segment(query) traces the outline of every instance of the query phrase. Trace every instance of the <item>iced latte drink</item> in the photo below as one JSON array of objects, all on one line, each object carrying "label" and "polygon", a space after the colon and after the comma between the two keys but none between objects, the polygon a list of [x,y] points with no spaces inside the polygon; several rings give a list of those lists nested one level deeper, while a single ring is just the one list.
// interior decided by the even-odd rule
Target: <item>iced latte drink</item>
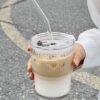
[{"label": "iced latte drink", "polygon": [[48,97],[60,97],[65,95],[69,93],[71,82],[71,74],[73,70],[72,63],[73,56],[74,40],[75,42],[74,36],[63,33],[53,32],[53,39],[50,38],[47,33],[43,33],[36,35],[32,38],[30,42],[31,48],[32,49],[31,54],[32,68],[35,75],[35,89],[40,95]]}]

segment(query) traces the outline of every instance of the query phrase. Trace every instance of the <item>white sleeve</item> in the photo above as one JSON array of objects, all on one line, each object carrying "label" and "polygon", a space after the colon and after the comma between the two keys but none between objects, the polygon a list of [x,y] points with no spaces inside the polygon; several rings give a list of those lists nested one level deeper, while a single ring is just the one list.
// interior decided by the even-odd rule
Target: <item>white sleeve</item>
[{"label": "white sleeve", "polygon": [[77,43],[80,43],[83,47],[84,48],[86,53],[86,57],[84,61],[84,64],[81,66],[84,68],[95,67],[100,65],[100,30],[98,29],[92,29],[87,31],[86,31],[80,34],[80,35],[78,39]]},{"label": "white sleeve", "polygon": [[100,0],[87,0],[87,4],[90,14],[91,17],[95,25],[100,28]]}]

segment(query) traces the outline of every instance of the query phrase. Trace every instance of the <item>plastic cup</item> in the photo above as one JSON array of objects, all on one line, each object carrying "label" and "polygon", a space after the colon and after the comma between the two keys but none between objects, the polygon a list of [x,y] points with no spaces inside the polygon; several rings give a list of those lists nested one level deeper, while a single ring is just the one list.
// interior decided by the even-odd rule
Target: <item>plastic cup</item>
[{"label": "plastic cup", "polygon": [[60,97],[68,94],[70,90],[71,86],[71,73],[73,72],[73,68],[72,63],[74,47],[75,39],[73,35],[69,35],[64,33],[57,32],[53,32],[53,41],[48,35],[48,33],[41,33],[36,35],[32,37],[30,41],[31,51],[32,71],[33,70],[35,78],[35,89],[37,93],[43,96],[48,97]]}]

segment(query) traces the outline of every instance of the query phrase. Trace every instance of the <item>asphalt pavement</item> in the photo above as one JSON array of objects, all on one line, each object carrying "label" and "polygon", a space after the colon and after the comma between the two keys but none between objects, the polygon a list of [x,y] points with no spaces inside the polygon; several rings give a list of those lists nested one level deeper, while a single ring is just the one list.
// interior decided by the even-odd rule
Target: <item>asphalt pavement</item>
[{"label": "asphalt pavement", "polygon": [[[95,88],[96,82],[95,83],[93,87],[93,85],[85,84],[84,82],[75,80],[76,79],[72,78],[72,87],[70,93],[66,96],[59,98],[48,98],[42,97],[37,94],[32,86],[33,81],[30,81],[28,78],[27,66],[27,62],[30,57],[30,55],[22,49],[24,46],[26,42],[24,44],[24,39],[27,41],[33,36],[36,34],[41,33],[47,31],[45,22],[44,20],[33,5],[31,0],[0,0],[0,52],[0,100],[97,100],[98,93],[100,89],[100,88]],[[92,21],[89,14],[87,6],[86,0],[38,0],[38,2],[50,21],[52,31],[61,32],[72,34],[77,38],[75,39],[77,39],[80,33],[88,29],[95,28],[95,26]],[[87,72],[92,75],[94,75],[100,78],[100,66],[95,68],[85,69],[86,70],[81,69],[80,72]],[[23,37],[23,41],[16,37],[18,32],[21,35],[17,35]],[[8,18],[8,15],[10,15],[10,18]],[[12,36],[12,30],[14,30]],[[9,9],[10,7],[10,10],[6,10]],[[22,44],[20,43],[23,42]]]}]

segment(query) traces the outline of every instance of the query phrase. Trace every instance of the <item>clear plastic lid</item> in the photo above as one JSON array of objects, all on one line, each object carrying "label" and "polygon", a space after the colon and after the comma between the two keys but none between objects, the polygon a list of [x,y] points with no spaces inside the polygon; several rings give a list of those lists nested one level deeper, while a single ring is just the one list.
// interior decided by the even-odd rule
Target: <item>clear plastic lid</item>
[{"label": "clear plastic lid", "polygon": [[48,37],[48,33],[41,33],[36,35],[31,38],[30,42],[31,48],[33,52],[33,53],[46,54],[56,54],[69,53],[73,51],[74,43],[75,43],[75,39],[73,35],[69,35],[65,33],[53,32],[52,36],[53,34],[53,41],[49,35]]}]

